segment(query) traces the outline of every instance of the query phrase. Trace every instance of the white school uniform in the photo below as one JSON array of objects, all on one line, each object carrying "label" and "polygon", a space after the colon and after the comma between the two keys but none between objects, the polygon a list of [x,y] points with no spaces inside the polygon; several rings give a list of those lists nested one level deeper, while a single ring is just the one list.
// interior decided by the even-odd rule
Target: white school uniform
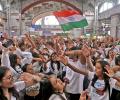
[{"label": "white school uniform", "polygon": [[[93,86],[91,86],[91,83],[89,87],[89,92],[91,93],[89,94],[90,95],[91,100],[109,100],[109,90],[106,90],[103,95],[101,95],[97,93],[96,88],[98,89],[104,89],[105,86],[105,83],[104,80],[97,80],[96,83],[94,84],[94,87]],[[115,87],[116,80],[111,78],[111,77],[109,81],[110,87],[112,87],[112,88]],[[94,72],[89,72],[88,77],[91,82],[94,77],[95,74]],[[94,88],[94,87],[96,87]]]},{"label": "white school uniform", "polygon": [[[74,94],[80,94],[83,90],[83,85],[84,75],[74,72],[73,70],[68,67],[66,69],[66,78],[69,79],[69,84],[66,85],[66,92]],[[82,65],[79,60],[77,62],[73,62],[70,58],[69,60],[69,63],[77,68],[81,68],[79,67],[84,66],[86,65]]]}]

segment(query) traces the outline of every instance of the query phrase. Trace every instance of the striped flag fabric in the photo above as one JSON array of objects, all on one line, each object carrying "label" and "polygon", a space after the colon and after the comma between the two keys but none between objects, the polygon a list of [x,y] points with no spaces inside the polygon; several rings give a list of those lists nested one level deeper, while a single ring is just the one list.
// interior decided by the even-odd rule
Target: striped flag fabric
[{"label": "striped flag fabric", "polygon": [[82,13],[79,12],[74,10],[60,10],[62,11],[57,11],[53,12],[54,16],[56,16],[57,19],[61,26],[63,30],[64,31],[68,31],[73,29],[74,28],[82,28],[88,25],[88,23],[86,19],[82,14]]}]

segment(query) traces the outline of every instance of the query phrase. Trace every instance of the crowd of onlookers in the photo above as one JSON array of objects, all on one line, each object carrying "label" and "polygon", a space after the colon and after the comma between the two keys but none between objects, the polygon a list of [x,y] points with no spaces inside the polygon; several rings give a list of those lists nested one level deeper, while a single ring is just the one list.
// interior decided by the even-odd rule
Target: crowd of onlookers
[{"label": "crowd of onlookers", "polygon": [[55,35],[50,37],[45,37],[41,36],[31,37],[28,33],[21,36],[17,36],[9,37],[8,34],[3,34],[0,39],[0,66],[1,64],[0,71],[0,100],[120,100],[120,39],[114,39],[109,36],[107,36],[100,40],[98,39],[85,39],[79,38],[75,39],[71,39],[68,37],[64,37]]}]

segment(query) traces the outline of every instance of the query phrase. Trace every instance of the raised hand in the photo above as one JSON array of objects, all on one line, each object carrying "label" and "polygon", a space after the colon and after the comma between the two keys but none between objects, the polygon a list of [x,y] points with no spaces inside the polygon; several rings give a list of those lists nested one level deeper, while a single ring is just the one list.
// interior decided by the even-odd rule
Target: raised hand
[{"label": "raised hand", "polygon": [[25,82],[26,84],[26,86],[30,86],[36,83],[37,81],[38,83],[41,79],[39,76],[30,74],[31,73],[25,73],[21,74],[21,75],[19,79]]},{"label": "raised hand", "polygon": [[114,77],[115,74],[113,70],[111,70],[113,69],[109,67],[111,66],[107,66],[104,68],[108,71],[104,73],[106,74],[106,75],[110,77]]},{"label": "raised hand", "polygon": [[26,86],[31,86],[33,83],[33,78],[32,74],[27,73],[23,73],[23,75],[22,73],[19,79],[20,80],[24,81],[26,84]]},{"label": "raised hand", "polygon": [[27,37],[29,37],[31,36],[27,33],[23,34]]},{"label": "raised hand", "polygon": [[55,59],[58,61],[59,61],[65,65],[69,64],[68,63],[68,61],[66,57],[62,56],[59,56]]},{"label": "raised hand", "polygon": [[82,52],[85,57],[89,57],[90,55],[90,49],[87,45],[83,45],[82,50]]},{"label": "raised hand", "polygon": [[84,90],[81,94],[80,99],[78,100],[88,100],[86,99],[87,95],[87,92],[85,91]]}]

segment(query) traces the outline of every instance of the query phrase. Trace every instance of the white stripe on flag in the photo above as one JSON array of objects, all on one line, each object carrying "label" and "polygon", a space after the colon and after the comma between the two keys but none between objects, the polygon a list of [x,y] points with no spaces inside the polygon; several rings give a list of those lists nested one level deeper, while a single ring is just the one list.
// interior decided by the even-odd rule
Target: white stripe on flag
[{"label": "white stripe on flag", "polygon": [[71,16],[65,17],[57,17],[58,20],[60,24],[65,24],[71,22],[75,22],[80,21],[84,19],[85,19],[85,17],[81,15],[75,15],[77,14]]}]

